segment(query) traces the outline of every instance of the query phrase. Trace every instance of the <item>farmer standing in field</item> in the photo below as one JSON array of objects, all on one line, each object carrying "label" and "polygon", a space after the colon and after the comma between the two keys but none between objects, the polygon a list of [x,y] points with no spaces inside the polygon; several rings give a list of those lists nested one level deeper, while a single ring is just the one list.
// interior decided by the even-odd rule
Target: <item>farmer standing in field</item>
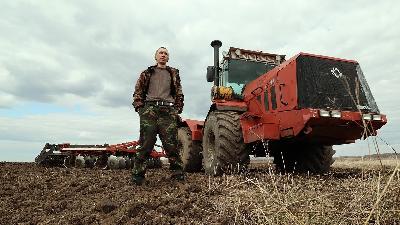
[{"label": "farmer standing in field", "polygon": [[171,178],[183,181],[184,177],[183,164],[177,148],[177,123],[179,115],[183,109],[184,96],[182,90],[181,82],[178,69],[167,66],[169,59],[169,51],[164,47],[159,47],[155,53],[156,65],[149,67],[141,73],[135,86],[135,90],[133,96],[133,105],[140,118],[140,145],[134,159],[134,167],[132,171],[132,179],[133,183],[140,185],[144,182],[146,170],[146,160],[150,157],[150,153],[154,147],[158,133],[170,164],[169,168],[172,172]]}]

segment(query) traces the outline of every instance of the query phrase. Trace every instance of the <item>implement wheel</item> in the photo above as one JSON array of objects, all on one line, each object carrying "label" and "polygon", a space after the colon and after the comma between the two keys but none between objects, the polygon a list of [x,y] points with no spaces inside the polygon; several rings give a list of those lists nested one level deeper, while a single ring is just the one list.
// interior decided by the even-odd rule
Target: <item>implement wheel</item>
[{"label": "implement wheel", "polygon": [[191,137],[191,132],[189,128],[187,127],[182,127],[178,129],[178,149],[180,153],[181,158],[183,162],[183,166],[185,171],[188,172],[197,172],[201,171],[202,167],[201,143],[198,141],[193,141]]},{"label": "implement wheel", "polygon": [[210,113],[205,124],[203,139],[203,164],[206,175],[220,175],[224,173],[236,173],[243,172],[247,167],[250,161],[249,153],[243,140],[243,136],[240,121],[240,114],[233,111],[215,111]]}]

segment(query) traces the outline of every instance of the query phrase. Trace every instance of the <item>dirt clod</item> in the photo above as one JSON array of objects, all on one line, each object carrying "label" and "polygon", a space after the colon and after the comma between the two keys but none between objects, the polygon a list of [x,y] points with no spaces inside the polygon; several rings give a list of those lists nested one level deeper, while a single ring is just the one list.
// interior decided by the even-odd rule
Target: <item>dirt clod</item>
[{"label": "dirt clod", "polygon": [[118,205],[114,202],[108,199],[105,199],[101,201],[96,208],[97,211],[100,211],[105,213],[109,213],[116,209],[117,207],[118,209]]}]

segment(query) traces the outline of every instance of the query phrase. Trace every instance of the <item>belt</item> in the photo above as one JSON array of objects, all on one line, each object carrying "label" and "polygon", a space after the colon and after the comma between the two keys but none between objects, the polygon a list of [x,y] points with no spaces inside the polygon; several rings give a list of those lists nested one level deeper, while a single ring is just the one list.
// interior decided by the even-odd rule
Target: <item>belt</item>
[{"label": "belt", "polygon": [[169,102],[163,101],[146,101],[146,105],[147,104],[158,106],[174,106],[174,104]]}]

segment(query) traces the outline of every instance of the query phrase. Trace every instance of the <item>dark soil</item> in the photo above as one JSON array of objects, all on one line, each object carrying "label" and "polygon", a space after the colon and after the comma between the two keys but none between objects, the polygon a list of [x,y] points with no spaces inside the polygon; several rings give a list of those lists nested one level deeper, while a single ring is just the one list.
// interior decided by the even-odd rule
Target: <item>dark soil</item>
[{"label": "dark soil", "polygon": [[105,170],[95,169],[61,168],[55,167],[49,168],[38,166],[33,163],[2,163],[0,165],[0,177],[1,181],[0,194],[0,224],[205,224],[209,223],[223,224],[227,219],[209,210],[213,200],[212,197],[217,194],[222,194],[208,191],[207,177],[202,174],[187,174],[187,181],[183,182],[170,179],[170,174],[167,168],[149,170],[145,183],[141,186],[135,186],[130,182],[130,170]]},{"label": "dark soil", "polygon": [[[332,173],[322,176],[275,175],[268,166],[257,165],[246,175],[223,176],[216,178],[207,176],[202,173],[188,173],[184,182],[172,180],[166,166],[160,169],[152,169],[148,171],[145,183],[141,186],[135,186],[130,182],[130,170],[112,170],[65,168],[54,167],[50,168],[42,167],[32,163],[16,163],[0,162],[0,224],[236,224],[295,224],[298,220],[305,224],[334,224],[341,221],[345,224],[361,224],[367,218],[376,198],[374,190],[376,186],[373,182],[382,180],[381,188],[391,173],[367,173],[359,170],[347,170],[337,169]],[[371,222],[375,218],[383,224],[400,224],[400,199],[399,178],[397,174],[379,205],[379,213],[372,217]]]}]

